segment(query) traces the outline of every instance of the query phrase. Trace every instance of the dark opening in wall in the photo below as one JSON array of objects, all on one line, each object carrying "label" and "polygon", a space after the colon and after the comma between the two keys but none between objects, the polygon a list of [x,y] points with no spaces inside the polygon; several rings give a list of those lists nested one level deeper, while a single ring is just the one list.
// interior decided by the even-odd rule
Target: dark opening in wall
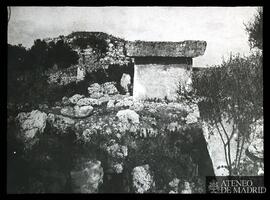
[{"label": "dark opening in wall", "polygon": [[135,63],[138,64],[183,64],[192,65],[192,58],[186,57],[163,57],[149,56],[147,57],[135,57]]},{"label": "dark opening in wall", "polygon": [[[118,90],[121,94],[125,94],[125,92],[121,86],[120,83],[122,76],[125,73],[130,75],[132,84],[133,86],[134,72],[134,65],[135,64],[131,63],[130,64],[122,66],[118,65],[110,65],[107,70],[101,69],[95,72],[93,72],[87,75],[86,80],[89,80],[91,85],[91,83],[96,83],[101,84],[107,82],[116,82],[116,86]],[[131,86],[129,93],[132,94],[132,88]]]}]

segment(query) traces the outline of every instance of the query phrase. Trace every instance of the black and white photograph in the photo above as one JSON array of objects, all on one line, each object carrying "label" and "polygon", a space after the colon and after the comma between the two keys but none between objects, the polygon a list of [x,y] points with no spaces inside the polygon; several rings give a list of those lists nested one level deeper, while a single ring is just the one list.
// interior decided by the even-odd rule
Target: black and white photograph
[{"label": "black and white photograph", "polygon": [[251,193],[262,194],[268,192],[264,182],[264,136],[263,73],[263,6],[7,6],[7,42],[6,46],[7,56],[7,157],[6,190],[7,194],[125,193],[140,194],[153,193],[166,194]]}]

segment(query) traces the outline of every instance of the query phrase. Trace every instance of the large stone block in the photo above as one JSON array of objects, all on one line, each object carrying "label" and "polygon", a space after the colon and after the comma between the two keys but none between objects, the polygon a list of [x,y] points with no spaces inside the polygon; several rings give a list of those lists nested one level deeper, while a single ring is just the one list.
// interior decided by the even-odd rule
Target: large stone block
[{"label": "large stone block", "polygon": [[186,64],[172,64],[160,63],[146,64],[142,63],[136,64],[135,62],[134,72],[135,70],[134,77],[134,82],[133,95],[134,99],[139,100],[158,98],[162,99],[166,98],[170,100],[175,100],[177,96],[177,91],[179,87],[179,84],[186,85],[186,82],[190,79],[191,75],[191,70],[189,70],[190,65]]},{"label": "large stone block", "polygon": [[192,58],[200,56],[204,54],[207,45],[206,41],[190,40],[185,40],[187,41],[177,42],[153,42],[143,41],[127,42],[125,46],[127,56],[134,57],[147,57],[151,56],[164,57],[188,57]]}]

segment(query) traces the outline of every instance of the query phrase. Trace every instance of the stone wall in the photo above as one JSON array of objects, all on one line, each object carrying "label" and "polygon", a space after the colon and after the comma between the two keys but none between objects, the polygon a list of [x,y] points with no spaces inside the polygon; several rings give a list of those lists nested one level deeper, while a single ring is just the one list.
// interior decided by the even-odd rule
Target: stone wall
[{"label": "stone wall", "polygon": [[182,61],[177,63],[170,59],[171,58],[166,59],[162,59],[161,63],[159,58],[151,58],[152,62],[153,63],[149,64],[147,59],[143,59],[135,62],[134,71],[135,71],[134,76],[134,88],[133,93],[134,99],[138,99],[157,98],[164,99],[165,97],[170,100],[175,100],[177,96],[177,92],[179,84],[186,85],[187,80],[191,77],[191,59],[187,59],[187,63]]}]

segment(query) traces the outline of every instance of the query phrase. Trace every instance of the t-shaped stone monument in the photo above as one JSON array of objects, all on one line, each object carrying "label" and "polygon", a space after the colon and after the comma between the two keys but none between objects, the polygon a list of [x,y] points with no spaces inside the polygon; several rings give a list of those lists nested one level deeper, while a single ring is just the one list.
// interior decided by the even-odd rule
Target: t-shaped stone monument
[{"label": "t-shaped stone monument", "polygon": [[139,100],[152,99],[157,98],[162,99],[166,98],[170,100],[175,100],[177,96],[177,91],[180,83],[184,87],[190,82],[192,73],[192,58],[200,56],[204,54],[206,47],[206,41],[199,41],[187,40],[189,41],[177,42],[154,42],[138,41],[126,43],[125,47],[127,56],[134,58],[134,78],[133,95],[134,99]]}]

